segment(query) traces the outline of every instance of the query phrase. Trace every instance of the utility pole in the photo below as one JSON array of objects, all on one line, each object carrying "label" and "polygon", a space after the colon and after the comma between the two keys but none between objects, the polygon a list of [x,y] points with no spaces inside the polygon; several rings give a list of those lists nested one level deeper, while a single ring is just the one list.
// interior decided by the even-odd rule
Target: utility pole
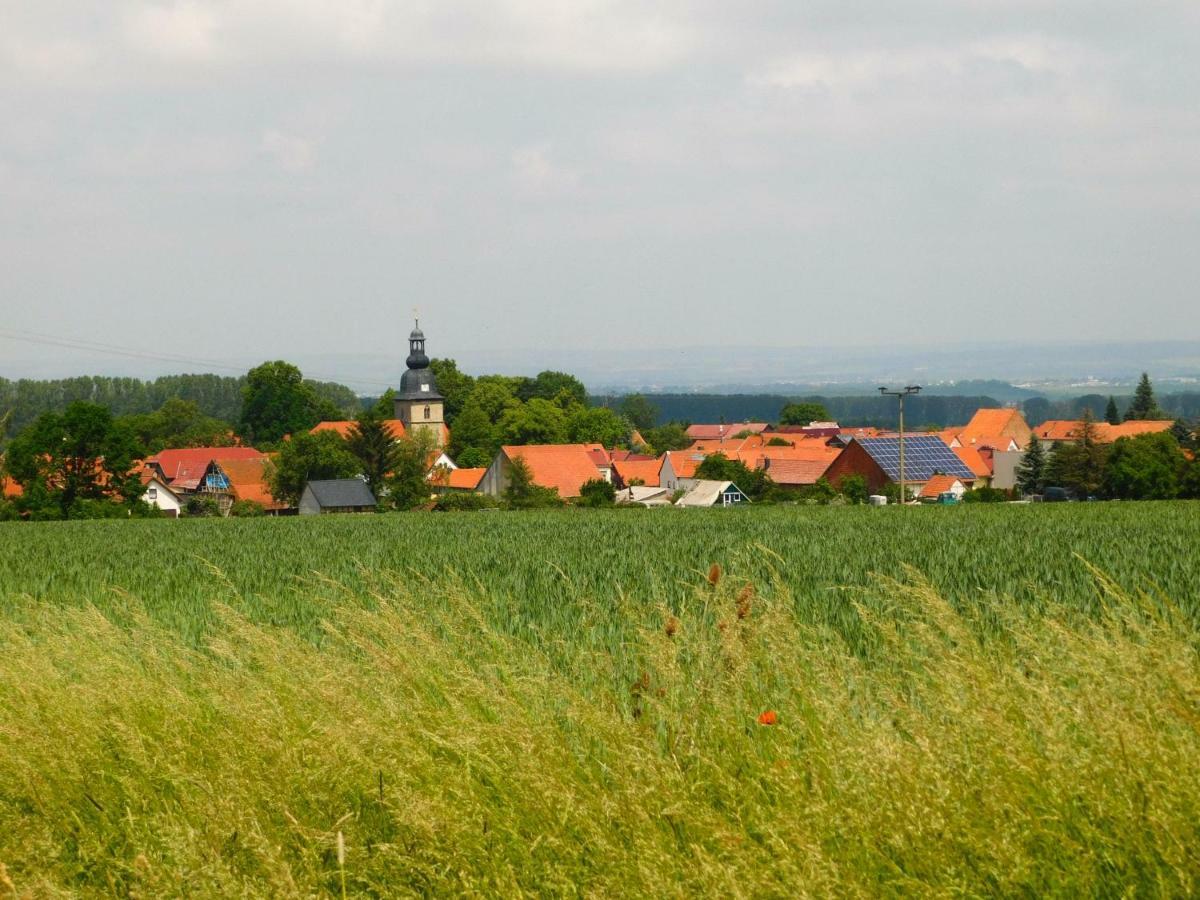
[{"label": "utility pole", "polygon": [[899,499],[902,506],[907,502],[905,487],[904,427],[904,400],[906,396],[918,394],[922,390],[920,386],[909,386],[893,392],[885,387],[879,387],[880,395],[897,397],[899,410],[898,466],[899,482]]}]

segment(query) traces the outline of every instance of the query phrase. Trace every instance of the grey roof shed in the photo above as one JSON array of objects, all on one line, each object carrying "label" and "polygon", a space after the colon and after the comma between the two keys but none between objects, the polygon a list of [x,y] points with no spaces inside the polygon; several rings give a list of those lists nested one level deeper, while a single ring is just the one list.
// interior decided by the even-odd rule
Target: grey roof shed
[{"label": "grey roof shed", "polygon": [[310,481],[306,486],[299,505],[300,514],[311,514],[329,511],[364,510],[373,510],[376,506],[376,499],[365,482],[356,478],[346,479]]}]

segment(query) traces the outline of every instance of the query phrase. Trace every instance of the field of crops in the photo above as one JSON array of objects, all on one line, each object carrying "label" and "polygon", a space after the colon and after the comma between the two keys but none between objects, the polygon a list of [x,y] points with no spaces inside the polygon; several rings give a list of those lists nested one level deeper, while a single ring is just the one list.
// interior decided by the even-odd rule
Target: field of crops
[{"label": "field of crops", "polygon": [[1200,663],[1200,504],[1177,503],[891,509],[803,508],[404,515],[273,520],[84,522],[0,526],[0,894],[263,895],[454,893],[825,895],[896,893],[1189,893],[1200,887]]}]

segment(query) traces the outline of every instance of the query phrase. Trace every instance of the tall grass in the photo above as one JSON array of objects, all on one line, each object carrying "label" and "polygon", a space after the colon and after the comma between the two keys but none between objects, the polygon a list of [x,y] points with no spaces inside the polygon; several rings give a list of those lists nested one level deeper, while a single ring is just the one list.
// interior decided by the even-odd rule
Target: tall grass
[{"label": "tall grass", "polygon": [[[1149,601],[1101,580],[1096,614],[1050,605],[1039,611],[983,596],[973,612],[950,604],[923,577],[871,582],[846,605],[855,628],[838,628],[801,614],[785,578],[746,579],[698,571],[670,608],[661,603],[616,646],[587,636],[625,614],[619,604],[585,603],[580,617],[561,627],[506,628],[465,579],[381,579],[369,603],[344,603],[331,610],[321,642],[223,606],[199,647],[131,601],[118,614],[30,604],[0,626],[0,856],[17,895],[305,896],[346,895],[459,894],[818,896],[933,895],[1177,895],[1196,892],[1200,870],[1200,672],[1194,627],[1163,600]],[[757,723],[769,709],[777,724]]]}]

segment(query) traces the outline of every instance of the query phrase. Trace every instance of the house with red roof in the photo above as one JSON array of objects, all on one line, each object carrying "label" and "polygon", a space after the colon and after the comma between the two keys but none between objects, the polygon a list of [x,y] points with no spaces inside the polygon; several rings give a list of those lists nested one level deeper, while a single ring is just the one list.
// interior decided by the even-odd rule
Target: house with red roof
[{"label": "house with red roof", "polygon": [[661,458],[648,457],[635,459],[631,458],[613,462],[613,482],[619,488],[625,488],[635,485],[640,485],[648,487],[656,487],[660,485]]},{"label": "house with red roof", "polygon": [[429,479],[435,493],[475,492],[479,490],[482,481],[488,470],[487,468],[461,468],[449,469],[442,467],[436,467],[430,475]]},{"label": "house with red roof", "polygon": [[584,483],[604,477],[594,458],[596,445],[572,444],[502,446],[492,464],[488,468],[479,485],[480,492],[497,497],[502,496],[508,488],[513,460],[521,458],[528,467],[534,483],[542,487],[556,490],[561,498],[568,499],[580,496],[580,489]]},{"label": "house with red roof", "polygon": [[[1121,438],[1170,431],[1174,424],[1174,420],[1130,420],[1115,426],[1103,421],[1094,422],[1096,441],[1103,444],[1111,443]],[[1082,434],[1082,420],[1049,420],[1039,425],[1035,432],[1037,439],[1041,441],[1046,449],[1052,448],[1055,444],[1079,441]]]},{"label": "house with red roof", "polygon": [[923,500],[937,500],[945,493],[952,494],[956,500],[960,500],[967,491],[966,485],[959,479],[952,475],[937,474],[928,479],[921,488],[919,496]]},{"label": "house with red roof", "polygon": [[[204,496],[216,501],[223,515],[227,513],[235,500],[251,500],[261,504],[269,511],[276,512],[287,507],[271,498],[268,485],[269,457],[256,449],[248,447],[211,447],[207,448],[181,448],[164,450],[146,459],[143,464],[143,480],[147,487],[142,499],[151,502],[147,495],[152,488],[157,494],[159,485],[166,488],[184,505],[190,496]],[[154,503],[162,508],[173,506],[175,502],[168,498],[165,505]]]},{"label": "house with red roof", "polygon": [[957,440],[962,446],[990,446],[998,450],[1023,450],[1033,435],[1033,431],[1028,424],[1019,410],[1014,408],[982,408],[977,410],[969,423],[958,431]]},{"label": "house with red roof", "polygon": [[689,426],[686,431],[687,435],[696,440],[724,440],[737,437],[746,433],[755,434],[760,434],[768,429],[770,423],[754,422],[745,422],[729,424],[694,424]]}]

